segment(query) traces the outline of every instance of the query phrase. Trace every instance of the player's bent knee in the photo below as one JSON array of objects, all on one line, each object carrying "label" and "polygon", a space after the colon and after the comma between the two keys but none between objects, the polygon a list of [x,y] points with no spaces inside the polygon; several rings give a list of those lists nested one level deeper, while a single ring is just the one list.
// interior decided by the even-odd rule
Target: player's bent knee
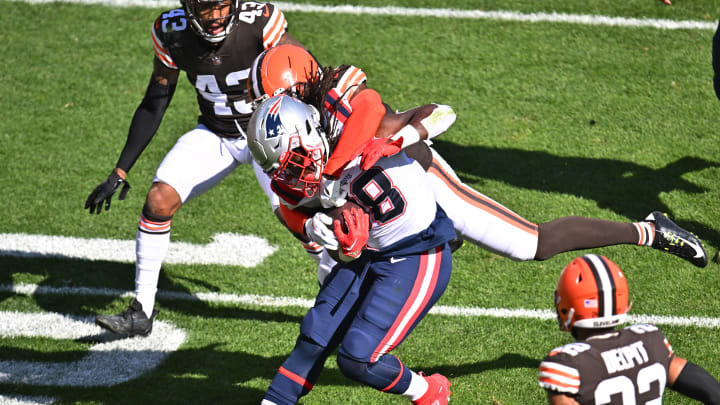
[{"label": "player's bent knee", "polygon": [[155,182],[151,187],[147,195],[145,205],[143,211],[157,216],[170,217],[183,205],[180,197],[176,190],[171,186],[165,183]]},{"label": "player's bent knee", "polygon": [[359,361],[342,354],[343,353],[337,353],[337,363],[340,370],[345,376],[351,379],[362,382],[366,380],[367,369],[368,363]]}]

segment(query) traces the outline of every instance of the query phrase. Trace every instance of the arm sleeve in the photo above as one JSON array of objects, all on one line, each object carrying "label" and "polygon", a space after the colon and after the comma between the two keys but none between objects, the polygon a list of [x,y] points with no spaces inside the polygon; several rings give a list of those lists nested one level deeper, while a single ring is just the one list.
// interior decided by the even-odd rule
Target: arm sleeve
[{"label": "arm sleeve", "polygon": [[301,235],[305,235],[304,226],[305,221],[310,217],[302,212],[298,210],[293,210],[289,208],[283,204],[280,204],[280,212],[283,220],[284,220],[287,227],[291,231]]},{"label": "arm sleeve", "polygon": [[378,93],[371,89],[366,89],[355,96],[351,101],[352,113],[346,122],[341,136],[333,152],[328,161],[324,170],[324,174],[338,177],[341,173],[343,169],[356,154],[360,147],[375,136],[386,110]]},{"label": "arm sleeve", "polygon": [[136,111],[133,117],[126,142],[116,166],[128,173],[134,164],[151,140],[160,125],[163,116],[171,100],[175,90],[175,84],[167,86],[159,83],[155,80],[151,78],[145,96]]},{"label": "arm sleeve", "polygon": [[700,401],[705,404],[720,405],[720,383],[702,367],[688,361],[678,376],[674,383],[670,388],[690,398]]}]

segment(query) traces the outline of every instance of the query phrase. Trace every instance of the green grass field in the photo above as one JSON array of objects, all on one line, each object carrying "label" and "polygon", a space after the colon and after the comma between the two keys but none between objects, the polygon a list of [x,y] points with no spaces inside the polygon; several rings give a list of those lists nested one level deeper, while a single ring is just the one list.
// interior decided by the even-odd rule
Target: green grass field
[{"label": "green grass field", "polygon": [[[711,29],[668,30],[644,27],[421,17],[286,12],[292,34],[326,64],[351,63],[361,67],[388,104],[399,110],[430,102],[452,105],[458,115],[457,123],[434,144],[464,181],[532,221],[541,223],[568,214],[622,221],[637,221],[659,209],[701,238],[713,258],[720,247],[720,104],[712,90]],[[125,140],[131,116],[143,96],[152,67],[151,23],[164,8],[122,8],[76,4],[32,4],[4,1],[0,1],[0,112],[0,208],[0,233],[134,240],[138,218],[155,169],[177,138],[196,125],[197,109],[193,90],[183,78],[158,133],[127,177],[133,187],[125,201],[114,200],[111,210],[92,217],[82,208],[88,194],[112,170]],[[108,387],[67,386],[7,383],[3,376],[11,365],[30,363],[61,364],[82,360],[92,341],[0,335],[0,402],[10,397],[46,398],[45,403],[259,403],[274,374],[293,346],[305,308],[158,298],[159,319],[185,331],[185,342],[155,368],[139,377]],[[543,404],[546,395],[536,382],[537,365],[550,349],[571,341],[550,319],[451,316],[430,314],[395,353],[412,369],[446,374],[452,382],[452,404]],[[241,167],[216,188],[185,206],[173,219],[172,241],[207,245],[218,232],[260,236],[278,249],[259,265],[251,268],[211,264],[164,264],[159,287],[163,292],[241,294],[312,299],[317,291],[316,266],[274,216],[249,167]],[[123,311],[129,299],[115,295],[25,294],[10,291],[12,285],[31,284],[46,287],[134,290],[134,265],[129,262],[24,256],[0,244],[0,312],[51,313],[86,316]],[[720,318],[720,265],[713,261],[704,269],[651,249],[627,245],[594,250],[621,265],[630,283],[633,315]],[[544,262],[514,262],[467,244],[455,254],[452,280],[439,306],[551,310],[555,282],[563,267],[581,252],[564,253]],[[670,7],[657,0],[596,1],[388,0],[357,1],[325,0],[322,5],[342,4],[582,14],[644,19],[690,20],[711,23],[720,17],[715,0],[674,0]],[[408,401],[355,384],[341,375],[332,356],[315,388],[302,404],[402,404]],[[661,325],[676,352],[720,377],[720,333],[713,327]],[[664,400],[671,405],[693,402],[668,390]]]}]

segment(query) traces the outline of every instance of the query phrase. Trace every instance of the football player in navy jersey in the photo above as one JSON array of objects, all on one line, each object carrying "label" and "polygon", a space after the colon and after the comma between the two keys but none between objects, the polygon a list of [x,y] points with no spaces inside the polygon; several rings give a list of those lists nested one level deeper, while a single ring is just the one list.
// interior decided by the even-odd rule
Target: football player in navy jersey
[{"label": "football player in navy jersey", "polygon": [[[356,202],[349,208],[342,206],[342,216],[334,220],[333,231],[338,241],[336,249],[339,262],[320,288],[314,304],[303,319],[294,349],[278,371],[262,401],[262,405],[281,405],[294,404],[312,389],[329,354],[337,349],[337,363],[340,370],[347,377],[383,392],[402,395],[418,405],[442,405],[448,403],[450,381],[439,373],[427,376],[410,369],[390,352],[403,342],[442,295],[450,279],[452,259],[448,242],[456,237],[452,223],[435,201],[421,165],[403,154],[379,158],[369,169],[362,169],[359,156],[344,166],[339,174],[341,187],[347,200]],[[282,204],[292,210],[301,210],[310,214],[323,209],[318,189],[329,154],[329,143],[317,109],[287,95],[280,95],[268,99],[258,107],[249,124],[248,141],[253,158],[272,178],[273,188],[280,191],[279,197]]]},{"label": "football player in navy jersey", "polygon": [[720,383],[704,369],[674,354],[672,347],[659,328],[648,324],[636,324],[620,329],[615,328],[624,322],[630,308],[628,283],[619,267],[606,257],[592,254],[574,259],[562,272],[554,296],[554,301],[560,328],[571,333],[576,341],[552,350],[539,365],[538,383],[547,391],[549,405],[660,404],[665,387],[707,404],[720,404]]},{"label": "football player in navy jersey", "polygon": [[[113,194],[121,188],[118,199],[124,199],[129,189],[127,174],[156,132],[171,100],[181,71],[185,71],[190,84],[195,88],[200,112],[197,126],[180,137],[158,167],[140,217],[136,240],[135,296],[127,310],[117,315],[96,317],[98,325],[116,333],[131,335],[148,335],[155,315],[155,297],[161,265],[169,248],[172,217],[183,204],[211,189],[241,164],[252,164],[252,159],[247,146],[245,130],[252,111],[247,99],[247,78],[250,66],[257,55],[266,49],[279,44],[301,44],[287,32],[287,22],[282,12],[272,4],[234,0],[181,0],[182,7],[164,12],[155,20],[151,30],[151,38],[155,54],[152,74],[144,97],[132,119],[127,140],[116,165],[107,179],[97,186],[87,199],[85,207],[92,214],[109,209]],[[270,189],[268,177],[254,164],[257,179],[270,200],[274,210],[279,202]]]}]

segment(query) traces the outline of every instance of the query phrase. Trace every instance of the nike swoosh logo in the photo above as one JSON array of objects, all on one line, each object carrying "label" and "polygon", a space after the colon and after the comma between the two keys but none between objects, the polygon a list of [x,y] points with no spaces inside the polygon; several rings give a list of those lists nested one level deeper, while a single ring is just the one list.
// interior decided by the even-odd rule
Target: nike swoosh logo
[{"label": "nike swoosh logo", "polygon": [[699,258],[703,257],[703,250],[701,247],[694,243],[687,240],[684,240],[685,242],[686,243],[695,250],[696,254],[694,257],[695,258]]},{"label": "nike swoosh logo", "polygon": [[268,17],[270,16],[267,4],[264,8],[263,16],[267,18]]},{"label": "nike swoosh logo", "polygon": [[407,258],[399,258],[391,257],[390,259],[390,263],[393,264],[407,260]]}]

